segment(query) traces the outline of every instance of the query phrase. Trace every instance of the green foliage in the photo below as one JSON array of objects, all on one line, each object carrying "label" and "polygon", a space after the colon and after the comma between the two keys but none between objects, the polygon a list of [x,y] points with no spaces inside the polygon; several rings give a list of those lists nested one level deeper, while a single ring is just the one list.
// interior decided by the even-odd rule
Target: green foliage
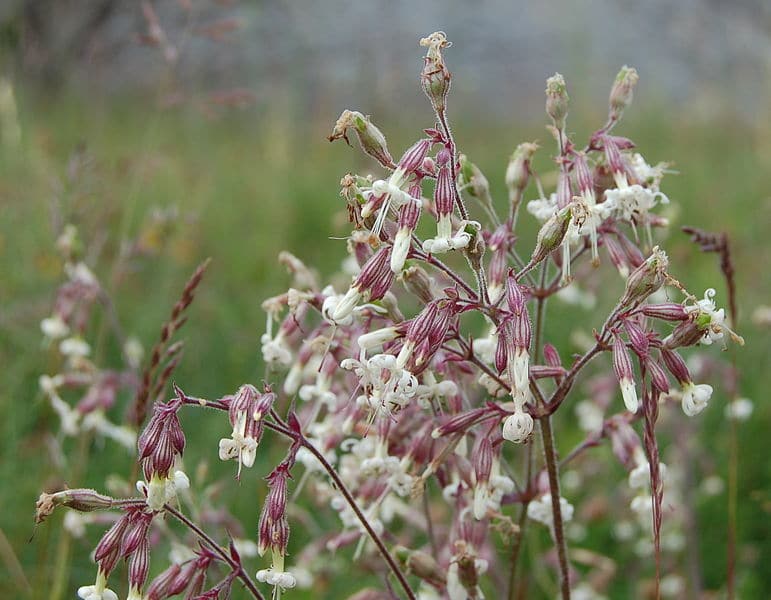
[{"label": "green foliage", "polygon": [[[33,530],[33,503],[42,488],[102,486],[109,473],[128,478],[134,460],[124,449],[83,442],[57,436],[58,420],[38,390],[37,377],[58,367],[41,343],[38,321],[47,316],[61,272],[51,225],[58,210],[81,228],[84,239],[102,244],[94,269],[112,289],[121,321],[149,349],[189,273],[203,257],[214,258],[181,336],[186,339],[186,356],[174,379],[188,392],[210,398],[235,391],[242,382],[259,383],[263,377],[258,341],[265,324],[260,302],[285,288],[286,278],[275,257],[286,248],[315,267],[330,273],[344,256],[344,242],[327,236],[344,235],[344,204],[338,196],[338,179],[348,171],[377,172],[377,166],[341,144],[329,145],[325,139],[330,123],[302,123],[287,117],[247,113],[208,119],[193,110],[162,110],[146,106],[146,102],[88,105],[72,101],[49,106],[25,101],[21,107],[22,143],[0,149],[0,360],[0,417],[3,423],[0,504],[3,508],[2,531],[12,547],[0,553],[0,595],[7,596],[23,581],[12,565],[16,559],[34,592],[24,597],[36,598],[53,587],[63,599],[94,576],[88,555],[97,538],[93,529],[84,540],[64,541],[60,516]],[[748,342],[744,349],[732,348],[742,375],[740,393],[756,401],[752,420],[738,424],[741,461],[739,465],[738,578],[740,597],[757,597],[771,586],[769,571],[761,567],[771,559],[769,520],[771,472],[765,438],[771,412],[765,397],[765,364],[771,352],[768,336],[749,321],[752,310],[769,299],[767,226],[770,208],[768,190],[762,185],[769,168],[769,139],[731,123],[700,125],[672,124],[663,113],[635,115],[618,131],[634,138],[649,161],[670,160],[682,175],[667,177],[664,189],[679,208],[666,246],[690,290],[714,287],[725,298],[715,257],[700,254],[677,229],[683,224],[729,232],[734,243],[741,316],[737,329]],[[540,129],[520,130],[515,123],[463,127],[459,117],[456,137],[462,150],[486,173],[493,197],[505,201],[503,178],[507,155],[524,139],[546,140],[534,161],[545,166],[549,155],[548,133]],[[698,501],[700,556],[706,587],[717,590],[726,582],[726,493]],[[723,415],[724,393],[716,394],[708,410],[693,424],[701,452],[693,466],[696,485],[706,472],[727,478],[729,433]],[[230,472],[232,465],[216,461],[217,440],[230,429],[224,420],[217,426],[188,414],[188,472],[207,470],[206,483]],[[264,487],[260,479],[282,454],[267,436],[256,463],[242,484],[225,491],[251,536],[255,530]],[[589,334],[594,323],[588,311],[584,325],[557,314],[548,324],[547,338],[557,339],[576,327]],[[106,323],[97,321],[92,328],[96,356],[105,364],[117,358],[118,349],[107,342]],[[177,207],[180,216],[171,227],[155,230],[147,215],[155,208]],[[115,260],[127,240],[142,239],[147,252],[115,269]],[[605,553],[614,542],[608,529],[590,529],[584,547]],[[412,134],[381,123],[396,154],[413,141]],[[558,421],[558,439],[579,441],[568,420]],[[91,456],[88,462],[56,463],[60,443],[70,456]],[[328,582],[327,597],[342,597],[347,590],[343,582]],[[298,526],[289,549],[299,548],[310,534]],[[635,558],[621,549],[616,557],[621,569]],[[607,493],[625,475],[615,472]],[[573,127],[586,133],[592,125],[581,122]],[[624,595],[623,580],[613,593]],[[617,294],[599,301],[609,305]]]}]

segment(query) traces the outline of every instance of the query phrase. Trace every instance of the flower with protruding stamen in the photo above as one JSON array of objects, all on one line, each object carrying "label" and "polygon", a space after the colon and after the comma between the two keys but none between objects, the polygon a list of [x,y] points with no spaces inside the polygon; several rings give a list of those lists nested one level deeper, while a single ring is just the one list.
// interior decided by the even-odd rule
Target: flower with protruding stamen
[{"label": "flower with protruding stamen", "polygon": [[182,455],[185,445],[185,437],[176,414],[182,403],[182,392],[177,388],[178,397],[166,403],[156,403],[150,420],[137,442],[139,456],[146,482],[138,482],[138,488],[146,494],[148,506],[155,511],[161,510],[164,504],[173,501],[178,487],[183,488],[190,484],[182,471],[172,471],[176,458]]},{"label": "flower with protruding stamen", "polygon": [[360,396],[361,402],[377,414],[389,414],[405,406],[415,394],[417,386],[417,382],[414,376],[408,371],[399,367],[395,356],[388,354],[378,354],[366,360],[346,359],[341,362],[340,366],[344,369],[353,370],[360,380],[360,386],[364,393]]},{"label": "flower with protruding stamen", "polygon": [[228,413],[233,430],[230,438],[222,438],[219,443],[219,459],[224,460],[237,459],[239,464],[237,476],[239,477],[242,465],[248,468],[253,465],[255,459],[257,447],[261,438],[264,427],[264,417],[270,410],[275,400],[275,395],[269,391],[261,395],[254,386],[247,384],[241,387],[230,402]]},{"label": "flower with protruding stamen", "polygon": [[390,267],[391,246],[384,246],[368,260],[346,293],[329,312],[330,320],[339,323],[347,318],[362,299],[365,298],[371,301],[381,299],[389,289],[394,279],[394,274]]},{"label": "flower with protruding stamen", "polygon": [[449,154],[444,150],[439,153],[437,161],[439,165],[439,170],[434,192],[434,203],[437,216],[437,236],[425,240],[422,247],[424,252],[431,254],[438,254],[467,247],[471,239],[471,234],[464,230],[468,224],[475,228],[478,232],[481,228],[478,223],[462,221],[458,230],[454,235],[452,229],[452,216],[454,211],[455,199],[457,193],[449,164]]}]

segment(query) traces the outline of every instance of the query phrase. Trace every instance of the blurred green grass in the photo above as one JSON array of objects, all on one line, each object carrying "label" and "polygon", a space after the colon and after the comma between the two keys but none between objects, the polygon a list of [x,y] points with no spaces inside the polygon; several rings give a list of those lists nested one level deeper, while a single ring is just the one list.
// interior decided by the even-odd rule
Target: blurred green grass
[{"label": "blurred green grass", "polygon": [[[51,230],[55,204],[90,237],[103,237],[104,245],[95,269],[110,284],[123,325],[149,348],[191,270],[206,256],[214,259],[183,331],[187,354],[175,377],[186,391],[213,398],[263,378],[258,341],[265,324],[260,301],[285,289],[287,279],[275,263],[279,250],[288,249],[328,275],[344,256],[344,242],[329,237],[346,235],[337,183],[345,172],[375,170],[357,151],[325,141],[329,123],[309,123],[269,108],[207,119],[195,110],[160,110],[141,100],[91,104],[72,98],[50,102],[21,95],[22,142],[0,150],[0,359],[0,415],[3,425],[0,502],[2,530],[13,548],[2,551],[0,590],[5,597],[21,581],[8,566],[17,559],[37,595],[48,588],[57,558],[60,516],[33,530],[33,503],[41,489],[66,485],[101,487],[107,473],[129,473],[132,457],[108,445],[77,480],[67,480],[50,456],[58,421],[38,391],[37,377],[57,367],[41,343],[38,322],[47,315],[61,274]],[[734,244],[741,318],[738,327],[748,344],[735,354],[742,374],[741,394],[756,401],[751,421],[739,425],[741,456],[739,479],[739,597],[758,597],[771,588],[771,574],[761,567],[771,560],[769,516],[771,472],[766,439],[771,412],[766,401],[766,370],[771,347],[766,333],[752,325],[749,315],[757,305],[769,302],[769,250],[771,138],[732,122],[692,123],[670,121],[665,111],[632,112],[617,133],[633,138],[649,162],[672,161],[680,174],[665,178],[664,190],[679,208],[666,247],[683,282],[694,291],[716,286],[721,300],[726,298],[714,256],[701,255],[676,228],[683,224],[729,232]],[[548,135],[539,124],[464,122],[464,115],[455,116],[459,147],[488,175],[495,198],[505,198],[502,176],[508,156],[518,142],[539,138],[544,145],[535,166],[548,169]],[[699,503],[702,566],[707,587],[715,590],[725,582],[726,494]],[[158,255],[132,261],[128,275],[111,272],[112,261],[124,241],[142,233],[151,208],[177,206],[182,217],[158,242]],[[698,440],[712,471],[726,477],[728,451],[727,423],[723,417],[724,394],[717,391],[709,408],[697,422]],[[228,427],[211,427],[193,415],[187,416],[190,461],[207,455],[212,473],[227,473],[229,465],[218,465],[213,449]],[[265,487],[254,477],[227,491],[226,499],[253,535]],[[547,329],[547,338],[560,339],[576,325],[589,332],[601,317],[571,309],[554,311]],[[92,580],[94,570],[88,559],[96,531],[84,542],[76,541],[67,590]],[[391,123],[378,119],[396,156],[418,136],[409,119]],[[328,582],[327,597],[340,597],[350,588],[340,582]],[[74,152],[86,158],[74,179],[67,180]],[[587,545],[600,549],[608,532],[591,532]],[[96,356],[115,360],[115,347],[98,345]],[[591,121],[574,124],[579,140],[591,131]],[[568,441],[575,441],[575,432],[560,421]],[[529,220],[524,247],[536,232]],[[64,439],[69,452],[78,444]],[[267,462],[254,468],[261,475]]]}]

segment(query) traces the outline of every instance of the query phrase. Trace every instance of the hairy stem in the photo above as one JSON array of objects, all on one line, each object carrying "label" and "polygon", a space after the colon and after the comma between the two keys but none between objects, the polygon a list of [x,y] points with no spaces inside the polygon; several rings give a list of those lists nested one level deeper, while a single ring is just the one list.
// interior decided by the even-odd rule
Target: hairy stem
[{"label": "hairy stem", "polygon": [[225,549],[224,549],[215,541],[192,521],[183,514],[168,504],[166,504],[163,509],[192,531],[214,552],[226,563],[241,581],[254,598],[261,600],[265,600],[264,597],[245,571],[240,563],[236,562]]},{"label": "hairy stem", "polygon": [[386,547],[384,542],[373,528],[351,493],[347,488],[337,472],[320,451],[303,436],[300,441],[303,446],[314,455],[326,471],[341,494],[354,512],[376,546],[407,596],[411,600],[415,600],[416,596],[412,590],[409,583],[393,557]]}]

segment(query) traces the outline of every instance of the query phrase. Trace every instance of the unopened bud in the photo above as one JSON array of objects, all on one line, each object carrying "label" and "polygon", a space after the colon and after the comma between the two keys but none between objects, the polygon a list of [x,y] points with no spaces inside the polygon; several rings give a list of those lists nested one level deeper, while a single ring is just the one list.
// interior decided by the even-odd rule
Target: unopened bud
[{"label": "unopened bud", "polygon": [[646,362],[646,366],[650,375],[652,383],[655,389],[662,393],[669,393],[669,381],[666,373],[659,363],[654,360],[650,360]]},{"label": "unopened bud", "polygon": [[530,174],[530,161],[538,148],[537,143],[531,142],[527,142],[519,145],[511,156],[507,168],[505,175],[505,182],[510,191],[510,195],[515,191],[522,192],[527,185]]},{"label": "unopened bud", "polygon": [[443,113],[446,106],[446,98],[451,84],[451,75],[444,63],[441,50],[452,45],[446,38],[445,32],[435,32],[425,38],[421,39],[420,45],[428,48],[420,78],[423,90],[437,113]]},{"label": "unopened bud", "polygon": [[106,509],[112,507],[113,499],[107,496],[99,494],[94,490],[90,489],[71,489],[57,492],[52,494],[44,493],[41,494],[36,504],[36,515],[35,519],[36,523],[40,523],[51,514],[57,506],[65,506],[81,512]]},{"label": "unopened bud", "polygon": [[410,266],[402,272],[401,277],[402,282],[406,289],[417,297],[426,304],[430,302],[435,298],[432,289],[432,282],[426,271],[421,266]]},{"label": "unopened bud", "polygon": [[471,196],[480,199],[486,198],[489,194],[489,183],[482,171],[463,154],[459,155],[460,167],[460,174],[462,178],[461,184],[465,187]]},{"label": "unopened bud", "polygon": [[652,250],[651,255],[638,267],[630,274],[627,280],[626,290],[620,302],[622,306],[628,306],[634,303],[640,302],[659,289],[664,283],[666,279],[666,272],[668,265],[668,259],[666,254],[656,246]]},{"label": "unopened bud", "polygon": [[375,125],[371,123],[368,117],[357,111],[344,110],[334,126],[332,133],[328,138],[330,142],[343,138],[348,144],[347,129],[353,128],[358,138],[363,151],[374,158],[384,166],[393,167],[393,160],[387,147],[385,136]]},{"label": "unopened bud", "polygon": [[631,104],[633,97],[634,89],[639,79],[636,69],[624,65],[617,75],[611,90],[609,99],[610,113],[610,119],[615,120],[620,118],[624,110]]},{"label": "unopened bud", "polygon": [[439,567],[435,559],[430,555],[424,552],[418,551],[414,551],[402,546],[397,546],[393,551],[394,555],[398,558],[400,562],[406,566],[409,572],[417,577],[434,585],[443,585],[446,580],[445,574]]},{"label": "unopened bud", "polygon": [[565,128],[565,120],[568,113],[568,107],[569,99],[564,78],[561,74],[555,72],[555,75],[547,79],[546,94],[546,112],[552,120],[555,126],[561,130]]},{"label": "unopened bud", "polygon": [[661,350],[661,355],[663,362],[671,374],[683,385],[691,381],[691,376],[688,368],[680,354],[674,351],[663,348]]},{"label": "unopened bud", "polygon": [[662,303],[660,304],[652,304],[644,305],[640,310],[645,316],[670,321],[685,321],[688,317],[688,313],[682,304],[672,303]]},{"label": "unopened bud", "polygon": [[569,206],[562,209],[547,220],[538,232],[536,245],[530,260],[531,265],[536,265],[542,261],[561,244],[567,232],[572,215],[571,209]]}]

